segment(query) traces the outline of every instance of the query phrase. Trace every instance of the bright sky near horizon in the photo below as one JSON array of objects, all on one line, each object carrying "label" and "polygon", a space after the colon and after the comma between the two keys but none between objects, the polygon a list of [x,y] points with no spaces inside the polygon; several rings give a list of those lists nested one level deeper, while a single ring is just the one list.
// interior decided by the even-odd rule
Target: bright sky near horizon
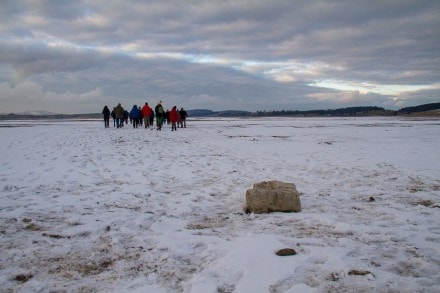
[{"label": "bright sky near horizon", "polygon": [[114,106],[120,102],[127,108],[147,102],[154,105],[161,99],[167,109],[175,105],[189,109],[204,108],[215,110],[303,110],[337,108],[355,106],[379,106],[389,109],[395,109],[440,101],[440,1],[433,0],[409,1],[398,0],[368,1],[359,0],[321,1],[298,0],[188,1],[129,1],[103,0],[61,1],[3,0],[0,4],[0,113],[32,111],[47,111],[61,113],[85,113],[100,112],[104,105]]}]

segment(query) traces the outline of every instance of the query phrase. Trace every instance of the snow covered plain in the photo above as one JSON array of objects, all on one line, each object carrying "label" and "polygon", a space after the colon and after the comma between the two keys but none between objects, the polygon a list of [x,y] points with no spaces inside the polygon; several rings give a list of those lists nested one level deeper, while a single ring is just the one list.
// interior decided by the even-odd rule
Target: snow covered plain
[{"label": "snow covered plain", "polygon": [[[440,120],[389,118],[263,118],[258,119],[210,119],[188,120],[188,128],[172,132],[168,126],[161,132],[128,127],[104,129],[102,121],[0,121],[1,144],[0,173],[0,292],[440,292]],[[245,192],[253,183],[273,179],[295,183],[300,192],[303,211],[296,213],[249,214],[244,213]],[[298,255],[281,257],[274,254],[280,248],[294,248]]]}]

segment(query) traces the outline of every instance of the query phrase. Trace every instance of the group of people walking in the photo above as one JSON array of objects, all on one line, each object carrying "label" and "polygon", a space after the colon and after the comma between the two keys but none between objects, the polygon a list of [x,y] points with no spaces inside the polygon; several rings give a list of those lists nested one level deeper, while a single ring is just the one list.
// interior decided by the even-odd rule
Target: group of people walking
[{"label": "group of people walking", "polygon": [[186,128],[186,119],[188,116],[187,112],[182,107],[179,111],[175,105],[171,111],[165,111],[160,100],[153,110],[147,103],[142,107],[135,105],[134,104],[130,112],[123,108],[120,102],[111,112],[107,105],[102,111],[102,113],[104,118],[105,128],[110,128],[110,117],[113,118],[113,123],[114,127],[120,128],[122,127],[130,121],[134,128],[145,126],[145,128],[154,128],[154,118],[156,118],[156,129],[161,131],[164,123],[171,124],[171,130],[176,132],[177,127]]}]

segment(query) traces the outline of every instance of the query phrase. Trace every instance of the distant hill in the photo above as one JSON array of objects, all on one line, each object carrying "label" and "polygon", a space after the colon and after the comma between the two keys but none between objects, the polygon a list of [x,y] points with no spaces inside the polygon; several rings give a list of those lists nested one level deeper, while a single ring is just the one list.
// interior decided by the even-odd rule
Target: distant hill
[{"label": "distant hill", "polygon": [[[272,117],[282,116],[305,117],[343,117],[347,116],[351,117],[364,116],[393,116],[400,115],[423,116],[436,116],[440,117],[440,103],[431,103],[412,107],[401,108],[397,111],[389,110],[379,107],[372,106],[358,107],[352,107],[335,109],[302,111],[296,110],[266,111],[261,111],[253,112],[236,110],[214,111],[207,109],[199,109],[187,110],[189,117]],[[102,119],[102,113],[76,114],[60,114],[42,111],[0,114],[0,120],[38,119]]]},{"label": "distant hill", "polygon": [[215,112],[211,110],[205,109],[196,109],[192,110],[186,110],[188,114],[189,117],[202,117],[211,116],[215,114]]},{"label": "distant hill", "polygon": [[334,117],[343,116],[375,116],[394,115],[394,111],[390,111],[383,109],[385,108],[368,106],[369,107],[352,107],[335,109],[321,110],[312,110],[302,111],[296,110],[268,111],[270,112],[263,111],[259,111],[254,114],[257,116],[298,116],[302,117],[319,116],[336,116]]},{"label": "distant hill", "polygon": [[430,112],[436,110],[440,110],[440,103],[429,103],[431,104],[427,104],[411,107],[402,108],[398,111],[399,113],[400,114],[410,114],[424,112]]},{"label": "distant hill", "polygon": [[38,116],[42,116],[59,115],[56,113],[45,111],[25,111],[27,112],[16,113],[16,115],[22,115],[27,116],[25,115]]},{"label": "distant hill", "polygon": [[12,113],[6,114],[0,114],[0,120],[30,120],[37,119],[41,120],[48,119],[46,120],[63,119],[95,119],[102,118],[102,114],[98,113],[82,114],[60,114],[48,112],[44,113],[39,111],[35,112]]},{"label": "distant hill", "polygon": [[340,117],[345,116],[391,116],[412,114],[415,115],[426,115],[429,113],[434,116],[436,112],[440,117],[440,103],[432,103],[413,107],[403,108],[397,111],[387,110],[381,107],[370,106],[358,107],[351,107],[335,109],[319,110],[309,110],[305,111],[293,110],[269,111],[259,111],[255,112],[231,110],[221,111],[214,111],[206,109],[201,109],[187,110],[189,117],[248,117],[279,116],[297,116],[301,117],[320,116]]},{"label": "distant hill", "polygon": [[215,111],[210,110],[206,109],[195,109],[193,110],[187,110],[189,117],[232,117],[243,116],[247,116],[252,114],[252,112],[246,111],[235,110]]}]

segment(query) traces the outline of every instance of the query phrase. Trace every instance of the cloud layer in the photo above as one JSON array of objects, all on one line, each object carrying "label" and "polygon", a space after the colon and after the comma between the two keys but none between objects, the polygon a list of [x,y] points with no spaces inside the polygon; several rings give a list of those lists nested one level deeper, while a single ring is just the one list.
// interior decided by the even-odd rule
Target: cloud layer
[{"label": "cloud layer", "polygon": [[191,109],[197,108],[255,110],[297,109],[301,110],[368,105],[381,106],[392,109],[439,101],[440,83],[440,1],[405,1],[397,0],[375,1],[269,1],[263,0],[241,1],[86,1],[19,1],[7,0],[0,4],[0,94],[1,112],[17,112],[31,110],[43,110],[65,113],[82,113],[99,112],[105,104],[112,106],[120,102],[127,107],[146,102],[153,103],[162,100],[168,108],[174,105]]}]

